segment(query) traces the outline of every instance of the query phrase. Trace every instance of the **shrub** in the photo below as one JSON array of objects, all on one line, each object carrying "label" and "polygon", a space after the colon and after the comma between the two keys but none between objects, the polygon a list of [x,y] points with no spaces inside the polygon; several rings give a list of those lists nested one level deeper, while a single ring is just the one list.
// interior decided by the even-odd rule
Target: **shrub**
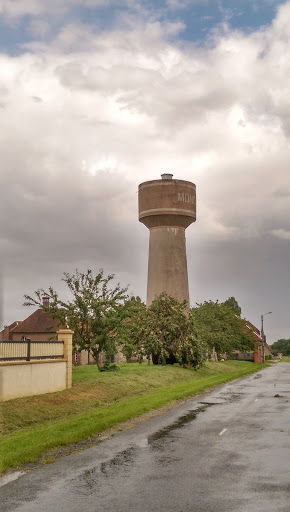
[{"label": "shrub", "polygon": [[100,370],[102,372],[107,372],[116,371],[120,370],[120,368],[117,364],[113,363],[111,363],[105,362],[102,366]]}]

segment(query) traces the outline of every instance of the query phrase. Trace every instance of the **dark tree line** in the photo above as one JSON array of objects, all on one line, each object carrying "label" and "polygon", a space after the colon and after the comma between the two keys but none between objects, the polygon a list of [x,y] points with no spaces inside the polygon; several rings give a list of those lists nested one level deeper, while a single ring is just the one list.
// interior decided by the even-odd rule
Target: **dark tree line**
[{"label": "dark tree line", "polygon": [[290,339],[280,339],[273,343],[271,347],[274,355],[281,353],[285,356],[290,356]]}]

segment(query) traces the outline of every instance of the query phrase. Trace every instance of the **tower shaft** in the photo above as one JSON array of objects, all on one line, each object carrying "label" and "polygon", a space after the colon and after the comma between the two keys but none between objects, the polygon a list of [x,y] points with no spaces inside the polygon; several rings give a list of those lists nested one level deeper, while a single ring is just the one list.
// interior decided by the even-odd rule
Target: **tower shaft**
[{"label": "tower shaft", "polygon": [[147,299],[147,306],[149,306],[155,298],[165,291],[169,295],[174,297],[181,302],[185,300],[189,303],[188,279],[187,270],[185,229],[181,227],[155,227],[150,230],[148,270]]}]

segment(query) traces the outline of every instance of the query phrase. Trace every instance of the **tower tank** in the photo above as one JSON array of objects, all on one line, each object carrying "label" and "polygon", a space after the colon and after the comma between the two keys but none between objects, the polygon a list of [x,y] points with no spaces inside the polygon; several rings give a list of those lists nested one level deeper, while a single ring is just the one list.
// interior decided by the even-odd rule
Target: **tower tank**
[{"label": "tower tank", "polygon": [[196,220],[196,185],[188,181],[172,179],[173,174],[161,174],[162,179],[149,181],[140,184],[138,192],[139,214],[139,219],[150,231],[148,269],[147,294],[147,307],[158,296],[163,292],[181,301],[186,300],[189,306],[189,296],[187,266],[185,229]]}]

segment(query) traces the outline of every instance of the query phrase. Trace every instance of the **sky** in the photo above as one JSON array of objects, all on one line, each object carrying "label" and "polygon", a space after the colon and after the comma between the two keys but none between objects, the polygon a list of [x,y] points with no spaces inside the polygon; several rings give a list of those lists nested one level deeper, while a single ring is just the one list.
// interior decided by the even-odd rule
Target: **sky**
[{"label": "sky", "polygon": [[34,310],[23,306],[24,296],[51,285],[65,295],[62,278],[64,272],[104,269],[105,274],[114,273],[117,280],[145,301],[149,231],[137,220],[137,185],[145,180],[158,179],[163,172],[172,172],[175,178],[195,182],[197,189],[197,221],[186,230],[191,305],[207,300],[222,301],[233,295],[242,307],[242,315],[259,327],[261,315],[270,312],[263,320],[268,343],[290,336],[290,257],[290,1],[268,0],[27,0],[0,0],[0,328],[28,316]]}]

